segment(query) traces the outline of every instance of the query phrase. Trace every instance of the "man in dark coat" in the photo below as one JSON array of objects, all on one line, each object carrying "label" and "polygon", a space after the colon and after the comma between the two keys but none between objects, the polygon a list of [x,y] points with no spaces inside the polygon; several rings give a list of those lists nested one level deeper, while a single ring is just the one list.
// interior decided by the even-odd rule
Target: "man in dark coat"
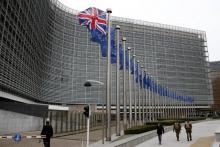
[{"label": "man in dark coat", "polygon": [[163,128],[162,124],[158,123],[157,127],[157,131],[159,143],[161,146],[162,138],[162,134],[164,134],[164,126]]},{"label": "man in dark coat", "polygon": [[175,131],[176,135],[177,141],[179,141],[179,135],[181,130],[181,126],[179,122],[176,122],[175,124],[174,122],[173,131]]},{"label": "man in dark coat", "polygon": [[192,134],[191,136],[192,132],[192,125],[188,120],[185,124],[185,128],[187,136],[187,141],[191,140],[190,141],[192,140]]},{"label": "man in dark coat", "polygon": [[43,142],[45,147],[50,147],[50,139],[53,135],[53,129],[49,122],[49,119],[48,121],[47,119],[46,124],[43,128],[41,134],[42,135],[46,135],[46,138],[43,138]]}]

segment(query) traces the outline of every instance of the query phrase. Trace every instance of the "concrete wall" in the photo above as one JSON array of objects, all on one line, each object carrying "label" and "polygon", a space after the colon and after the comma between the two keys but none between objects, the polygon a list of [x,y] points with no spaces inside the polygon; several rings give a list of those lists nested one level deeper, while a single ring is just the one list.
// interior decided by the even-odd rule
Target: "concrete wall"
[{"label": "concrete wall", "polygon": [[2,110],[0,110],[0,135],[7,134],[9,134],[17,132],[34,131],[43,129],[42,128],[43,122],[43,118],[27,115],[13,112]]},{"label": "concrete wall", "polygon": [[[74,111],[49,111],[48,116],[49,120],[50,118],[50,124],[51,122],[55,134],[71,132],[83,130],[87,129],[86,128],[86,118],[83,113],[84,112]],[[90,117],[90,128],[96,127],[101,125],[102,119],[102,114],[100,113],[92,113]]]}]

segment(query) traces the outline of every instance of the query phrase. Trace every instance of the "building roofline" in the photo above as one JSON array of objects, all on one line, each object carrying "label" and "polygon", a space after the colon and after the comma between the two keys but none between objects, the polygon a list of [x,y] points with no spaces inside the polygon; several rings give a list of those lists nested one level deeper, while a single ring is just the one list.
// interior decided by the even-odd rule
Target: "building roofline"
[{"label": "building roofline", "polygon": [[[125,18],[116,16],[113,16],[111,17],[113,21],[117,21],[131,23],[142,25],[156,27],[160,28],[173,30],[186,32],[200,34],[205,35],[206,32],[202,30],[193,29],[191,28],[183,27],[172,25],[164,24],[160,23],[152,22],[141,20],[133,19],[129,18]],[[74,15],[75,15],[80,12],[80,11],[73,9],[65,5],[58,0],[50,0],[51,2],[64,11],[68,13],[70,13]]]}]

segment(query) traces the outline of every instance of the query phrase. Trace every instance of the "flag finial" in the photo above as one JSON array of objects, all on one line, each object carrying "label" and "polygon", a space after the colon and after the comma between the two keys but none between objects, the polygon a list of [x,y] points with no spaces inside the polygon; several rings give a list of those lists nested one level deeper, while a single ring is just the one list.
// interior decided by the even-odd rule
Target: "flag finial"
[{"label": "flag finial", "polygon": [[106,9],[107,13],[112,13],[112,9],[110,8],[108,8]]},{"label": "flag finial", "polygon": [[118,25],[116,25],[116,29],[120,29],[120,26]]}]

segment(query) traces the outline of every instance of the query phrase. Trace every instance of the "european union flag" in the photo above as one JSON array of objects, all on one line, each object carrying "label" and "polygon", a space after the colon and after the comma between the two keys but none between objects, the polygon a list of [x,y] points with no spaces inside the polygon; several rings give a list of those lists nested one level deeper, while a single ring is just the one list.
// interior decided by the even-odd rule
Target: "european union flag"
[{"label": "european union flag", "polygon": [[158,93],[158,86],[156,82],[154,84],[154,92]]},{"label": "european union flag", "polygon": [[[116,30],[113,26],[111,29],[111,63],[113,64],[117,62],[117,52],[116,48],[115,33],[116,31],[114,30]],[[107,36],[106,38],[106,45],[107,43]]]},{"label": "european union flag", "polygon": [[166,88],[164,88],[164,96],[166,96],[167,98],[168,94],[168,89]]},{"label": "european union flag", "polygon": [[177,96],[178,100],[182,101],[180,100],[182,100],[180,96],[179,95]]},{"label": "european union flag", "polygon": [[[91,34],[91,41],[96,42],[100,44],[101,48],[102,57],[107,57],[107,35],[102,33],[96,29],[94,30],[90,30]],[[115,36],[115,29],[113,26],[111,29],[111,62],[112,64],[116,63],[117,55],[116,49]]]},{"label": "european union flag", "polygon": [[190,103],[194,102],[193,101],[191,97],[189,97],[189,98]]},{"label": "european union flag", "polygon": [[175,91],[174,96],[174,98],[177,99],[177,93]]},{"label": "european union flag", "polygon": [[139,76],[140,88],[142,88],[142,74],[141,70]]},{"label": "european union flag", "polygon": [[[119,51],[120,65],[120,69],[121,71],[124,67],[122,66],[124,66],[123,62],[124,64],[124,53],[122,47]],[[125,52],[125,65],[127,70],[129,67],[128,68],[129,64],[129,57],[127,49]]]},{"label": "european union flag", "polygon": [[134,64],[136,65],[135,70],[136,83],[138,83],[139,70],[139,65],[138,64]]},{"label": "european union flag", "polygon": [[147,76],[145,70],[144,73],[143,84],[144,88],[147,88]]},{"label": "european union flag", "polygon": [[99,43],[101,48],[102,57],[107,57],[107,45],[106,40],[107,42],[106,38],[107,38],[105,34],[103,34],[96,30],[90,30],[91,34],[91,41]]},{"label": "european union flag", "polygon": [[134,74],[134,69],[135,71],[134,66],[134,58],[133,56],[130,60],[130,64],[131,74]]},{"label": "european union flag", "polygon": [[124,69],[123,68],[123,51],[121,43],[119,46],[120,46],[119,49],[119,58],[120,70]]},{"label": "european union flag", "polygon": [[151,85],[151,80],[150,76],[147,76],[147,84],[146,82],[147,86],[147,89],[149,89]]},{"label": "european union flag", "polygon": [[149,82],[149,88],[152,92],[153,88],[153,81],[150,77]]},{"label": "european union flag", "polygon": [[162,89],[161,85],[158,84],[158,93],[161,97],[162,93]]},{"label": "european union flag", "polygon": [[165,87],[161,86],[161,96],[164,96],[164,88]]},{"label": "european union flag", "polygon": [[126,69],[129,69],[129,57],[127,49],[126,51],[126,56],[125,54],[126,60]]},{"label": "european union flag", "polygon": [[153,91],[154,91],[154,82],[151,78],[150,90]]}]

